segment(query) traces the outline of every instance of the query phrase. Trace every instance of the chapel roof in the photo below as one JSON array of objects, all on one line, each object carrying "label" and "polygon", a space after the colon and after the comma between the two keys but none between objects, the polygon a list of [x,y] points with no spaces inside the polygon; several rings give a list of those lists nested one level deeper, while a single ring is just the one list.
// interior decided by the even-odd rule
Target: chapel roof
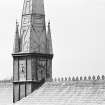
[{"label": "chapel roof", "polygon": [[103,79],[99,80],[87,80],[71,81],[57,81],[47,82],[43,85],[39,89],[34,91],[33,93],[26,97],[14,104],[15,105],[105,105],[105,80],[101,80]]}]

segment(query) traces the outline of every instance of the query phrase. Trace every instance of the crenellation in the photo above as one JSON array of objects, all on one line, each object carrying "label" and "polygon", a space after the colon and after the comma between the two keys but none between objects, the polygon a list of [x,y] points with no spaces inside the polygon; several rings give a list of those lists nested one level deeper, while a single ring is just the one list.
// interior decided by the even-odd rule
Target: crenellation
[{"label": "crenellation", "polygon": [[61,79],[62,83],[64,80],[63,76]]},{"label": "crenellation", "polygon": [[97,78],[94,74],[93,76],[86,76],[82,77],[84,76],[77,77],[79,76],[74,77],[74,75],[71,79],[71,77],[57,77],[59,78],[55,77],[56,78],[52,79],[53,83],[54,81],[57,82],[66,82],[79,81],[94,81],[98,80],[96,81],[101,80],[105,80],[105,76],[104,75],[100,76],[98,74]]},{"label": "crenellation", "polygon": [[102,80],[105,80],[105,76],[103,74],[102,76]]},{"label": "crenellation", "polygon": [[77,81],[79,81],[79,77],[77,75],[76,80]]},{"label": "crenellation", "polygon": [[65,79],[66,82],[68,80],[66,76]]},{"label": "crenellation", "polygon": [[76,80],[74,76],[72,77],[72,81],[75,81]]},{"label": "crenellation", "polygon": [[95,80],[97,78],[93,75],[92,79]]},{"label": "crenellation", "polygon": [[70,78],[69,76],[68,81],[71,81],[71,77]]},{"label": "crenellation", "polygon": [[83,80],[83,77],[81,75],[80,80]]},{"label": "crenellation", "polygon": [[87,77],[85,75],[84,80],[87,80]]},{"label": "crenellation", "polygon": [[98,74],[97,79],[98,80],[100,80],[100,76]]},{"label": "crenellation", "polygon": [[61,80],[59,77],[58,79],[59,83]]},{"label": "crenellation", "polygon": [[88,76],[88,80],[91,80],[91,76]]}]

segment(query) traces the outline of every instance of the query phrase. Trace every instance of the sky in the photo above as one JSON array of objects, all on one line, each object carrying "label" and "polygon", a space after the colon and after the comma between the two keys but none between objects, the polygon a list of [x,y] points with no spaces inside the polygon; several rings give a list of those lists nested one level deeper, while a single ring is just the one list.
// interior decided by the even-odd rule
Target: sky
[{"label": "sky", "polygon": [[[53,44],[54,55],[53,62],[53,77],[61,77],[76,76],[101,75],[105,75],[105,0],[45,0],[46,23],[50,20],[51,24],[51,29]],[[16,18],[20,23],[21,19],[21,15],[23,3],[24,0],[8,0],[6,1],[0,0],[0,79],[4,79],[9,78],[12,76],[13,68],[13,60],[11,55],[13,51],[13,44],[15,33],[15,28]]]}]

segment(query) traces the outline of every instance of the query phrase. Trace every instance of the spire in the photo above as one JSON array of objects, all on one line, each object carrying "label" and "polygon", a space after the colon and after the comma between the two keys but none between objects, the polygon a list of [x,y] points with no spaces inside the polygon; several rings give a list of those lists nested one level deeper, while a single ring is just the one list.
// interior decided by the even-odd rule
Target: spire
[{"label": "spire", "polygon": [[50,22],[49,20],[48,26],[47,39],[47,50],[49,54],[53,54],[52,42],[51,33],[50,26]]},{"label": "spire", "polygon": [[21,41],[21,51],[27,53],[33,52],[36,53],[46,53],[46,30],[45,19],[44,4],[44,0],[24,0],[23,11],[22,15],[22,19],[20,33],[21,39],[20,37]]},{"label": "spire", "polygon": [[17,21],[16,22],[16,29],[15,36],[14,45],[13,52],[15,53],[19,52],[20,47],[19,49],[20,46],[19,45],[19,30],[18,29],[19,25]]},{"label": "spire", "polygon": [[36,14],[40,14],[44,15],[45,14],[44,9],[44,0],[33,0],[33,6],[32,13]]},{"label": "spire", "polygon": [[24,0],[23,13],[23,15],[28,14],[39,14],[44,15],[45,14],[44,9],[44,0]]}]

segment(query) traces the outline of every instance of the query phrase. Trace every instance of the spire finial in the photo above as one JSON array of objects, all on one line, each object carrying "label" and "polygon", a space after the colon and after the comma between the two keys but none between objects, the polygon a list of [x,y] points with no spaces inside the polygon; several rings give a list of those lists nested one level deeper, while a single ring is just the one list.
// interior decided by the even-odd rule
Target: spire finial
[{"label": "spire finial", "polygon": [[50,19],[48,22],[48,25],[50,25]]},{"label": "spire finial", "polygon": [[18,27],[19,29],[19,24],[16,18],[16,33],[19,33]]},{"label": "spire finial", "polygon": [[18,29],[19,26],[19,24],[16,18],[16,26]]},{"label": "spire finial", "polygon": [[50,19],[48,22],[48,31],[50,31]]},{"label": "spire finial", "polygon": [[50,21],[49,19],[48,24],[47,37],[47,53],[52,54],[53,54],[52,43],[51,34],[50,25]]}]

